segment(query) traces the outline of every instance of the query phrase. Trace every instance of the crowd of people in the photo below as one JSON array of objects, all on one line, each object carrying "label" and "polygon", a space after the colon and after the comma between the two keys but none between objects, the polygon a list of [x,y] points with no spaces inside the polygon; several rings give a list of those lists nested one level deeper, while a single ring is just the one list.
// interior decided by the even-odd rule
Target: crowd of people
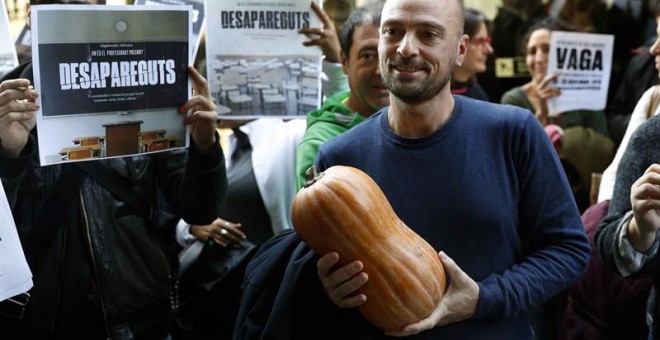
[{"label": "crowd of people", "polygon": [[[5,76],[0,83],[0,176],[35,284],[26,294],[0,302],[0,331],[3,339],[374,339],[397,337],[420,339],[575,339],[660,339],[659,298],[660,158],[660,0],[647,0],[638,11],[599,0],[527,1],[503,0],[494,19],[458,0],[368,0],[338,24],[315,1],[310,4],[323,25],[299,30],[310,39],[304,44],[323,52],[323,104],[303,119],[266,118],[218,121],[215,103],[204,75],[203,61],[187,68],[194,95],[179,108],[182,123],[191,127],[191,145],[188,149],[86,162],[39,166],[35,100],[42,94],[31,87],[34,77],[30,60]],[[297,191],[304,190],[310,166],[322,171],[337,164],[362,169],[379,185],[398,217],[436,249],[448,277],[445,295],[428,317],[388,334],[368,323],[356,310],[374,297],[359,292],[370,281],[369,270],[358,260],[339,267],[341,253],[315,254],[292,229],[290,206]],[[562,31],[610,34],[615,37],[607,106],[602,110],[549,111],[548,101],[563,95],[556,82],[563,75],[547,73],[552,33]],[[209,261],[210,255],[223,264],[202,290],[192,291],[196,261]],[[495,67],[503,59],[512,60],[523,73],[503,76]],[[221,148],[219,128],[232,129],[228,147]],[[68,1],[30,0],[32,6]]]}]

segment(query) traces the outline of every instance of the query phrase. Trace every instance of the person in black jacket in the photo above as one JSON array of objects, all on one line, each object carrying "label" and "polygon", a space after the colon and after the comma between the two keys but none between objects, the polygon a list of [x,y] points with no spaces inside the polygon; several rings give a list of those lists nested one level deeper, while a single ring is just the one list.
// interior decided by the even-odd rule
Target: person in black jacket
[{"label": "person in black jacket", "polygon": [[[638,102],[646,90],[655,85],[660,84],[660,80],[656,66],[655,56],[646,52],[656,40],[656,38],[652,38],[648,46],[638,49],[642,53],[632,57],[628,63],[624,74],[614,96],[609,100],[606,112],[607,113],[608,125],[610,136],[617,146],[621,143],[625,133],[633,111]],[[660,1],[656,0],[649,0],[646,9],[647,13],[656,20],[660,14]]]},{"label": "person in black jacket", "polygon": [[216,127],[216,108],[207,89],[206,81],[193,67],[188,68],[196,94],[179,108],[179,113],[194,112],[182,122],[191,126],[191,148],[153,154],[95,161],[117,181],[128,183],[137,201],[145,204],[146,210],[139,209],[109,188],[107,183],[91,177],[77,165],[72,163],[39,167],[35,121],[37,91],[28,88],[32,81],[32,67],[28,62],[11,73],[0,83],[0,174],[34,279],[31,297],[22,320],[13,320],[0,316],[3,332],[10,327],[16,329],[21,338],[114,339],[155,339],[167,337],[173,325],[173,315],[177,305],[175,290],[176,274],[158,242],[161,235],[173,235],[173,230],[160,231],[155,224],[159,195],[164,195],[168,204],[181,216],[195,224],[209,224],[218,216],[226,186],[226,172]]},{"label": "person in black jacket", "polygon": [[651,87],[660,83],[660,79],[658,76],[658,71],[655,67],[655,56],[648,54],[640,54],[632,58],[628,64],[621,83],[618,88],[614,96],[609,103],[606,111],[610,136],[617,146],[620,144],[630,120],[631,115],[637,103],[644,93]]}]

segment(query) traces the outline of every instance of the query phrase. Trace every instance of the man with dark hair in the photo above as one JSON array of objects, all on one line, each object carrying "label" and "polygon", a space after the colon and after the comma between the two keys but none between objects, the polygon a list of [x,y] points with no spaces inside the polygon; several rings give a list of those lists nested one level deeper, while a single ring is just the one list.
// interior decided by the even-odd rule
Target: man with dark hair
[{"label": "man with dark hair", "polygon": [[[381,188],[398,217],[438,250],[450,284],[441,300],[430,316],[389,335],[406,336],[420,333],[418,339],[533,339],[528,312],[577,280],[586,268],[589,246],[572,194],[555,151],[540,124],[528,110],[489,103],[451,94],[449,82],[451,71],[462,64],[469,39],[463,33],[462,6],[458,0],[388,0],[383,8],[378,49],[382,77],[390,93],[390,107],[382,109],[365,122],[320,147],[315,163],[321,171],[335,165],[354,166],[369,174]],[[369,280],[369,271],[359,259],[344,266],[337,266],[341,254],[330,252],[317,261],[317,272],[327,297],[338,307],[352,309],[378,297],[355,293]],[[374,329],[366,336],[356,338],[382,338],[382,332]]]},{"label": "man with dark hair", "polygon": [[297,188],[300,189],[305,184],[305,172],[313,163],[314,158],[320,145],[332,138],[352,128],[381,108],[389,103],[389,93],[383,84],[379,74],[377,49],[378,43],[378,27],[383,3],[374,1],[356,9],[344,24],[339,38],[341,49],[340,56],[344,72],[347,75],[350,91],[337,93],[331,96],[325,101],[320,109],[307,113],[307,129],[298,148],[296,164]]}]

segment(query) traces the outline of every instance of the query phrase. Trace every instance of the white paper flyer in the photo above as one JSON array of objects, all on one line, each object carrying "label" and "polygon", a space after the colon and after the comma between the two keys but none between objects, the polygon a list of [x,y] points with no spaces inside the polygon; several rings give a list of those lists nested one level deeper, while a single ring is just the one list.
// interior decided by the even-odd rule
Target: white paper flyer
[{"label": "white paper flyer", "polygon": [[320,106],[321,98],[321,53],[320,49],[305,47],[302,43],[310,38],[298,33],[299,29],[306,27],[321,27],[321,22],[312,9],[310,0],[226,0],[220,1],[206,0],[206,28],[207,72],[210,90],[217,102],[219,117],[224,119],[253,118],[260,116],[303,116],[309,111]]},{"label": "white paper flyer", "polygon": [[551,116],[555,116],[559,113],[574,110],[602,110],[606,107],[611,68],[614,39],[613,35],[552,31],[547,74],[557,73],[559,75],[554,85],[561,89],[561,95],[548,100],[548,108]]}]

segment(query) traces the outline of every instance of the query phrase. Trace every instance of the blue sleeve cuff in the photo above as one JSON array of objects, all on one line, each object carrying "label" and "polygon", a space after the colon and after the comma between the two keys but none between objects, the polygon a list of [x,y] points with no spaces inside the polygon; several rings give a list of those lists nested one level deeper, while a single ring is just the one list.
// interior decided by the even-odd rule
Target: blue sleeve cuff
[{"label": "blue sleeve cuff", "polygon": [[476,312],[473,318],[476,319],[490,319],[496,317],[499,313],[497,312],[495,294],[502,294],[495,292],[486,285],[478,281],[479,291],[479,298]]}]

